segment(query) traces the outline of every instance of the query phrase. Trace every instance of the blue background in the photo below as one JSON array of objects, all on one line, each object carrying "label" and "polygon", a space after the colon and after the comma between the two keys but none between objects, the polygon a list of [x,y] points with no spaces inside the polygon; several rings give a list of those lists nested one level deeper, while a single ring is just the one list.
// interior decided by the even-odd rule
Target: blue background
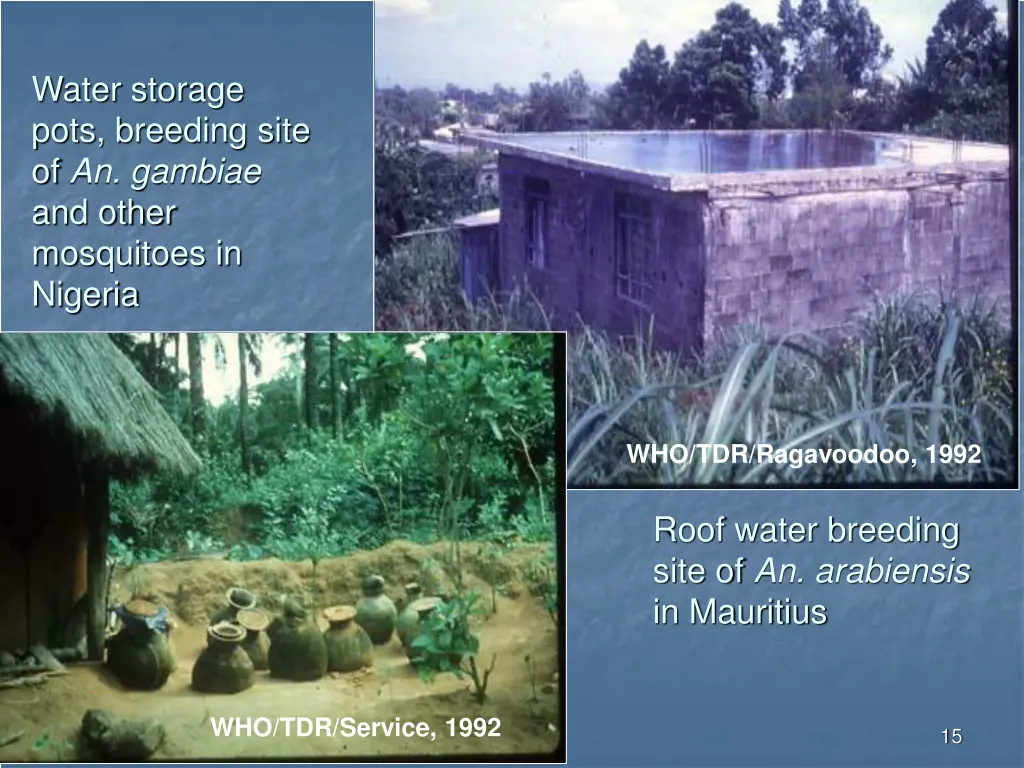
[{"label": "blue background", "polygon": [[[1003,491],[570,491],[568,522],[567,636],[568,752],[570,765],[806,766],[1018,766],[1022,764],[1022,654],[1024,529],[1019,493]],[[935,522],[961,522],[961,546],[950,554],[939,545],[833,545],[826,543],[779,545],[687,545],[654,542],[655,516],[667,515],[697,523],[725,515],[732,521],[794,520],[823,522],[831,515],[851,521],[898,522],[916,514]],[[951,554],[973,566],[968,585],[817,586],[811,577],[818,563],[864,561],[871,555],[907,562],[946,562]],[[690,626],[687,605],[691,596],[738,603],[757,603],[775,597],[828,606],[830,620],[823,626]],[[675,556],[704,563],[713,576],[713,566],[747,556],[749,579],[766,556],[797,564],[806,582],[799,585],[654,585],[652,566]],[[651,613],[654,597],[681,605],[679,626],[654,626]],[[944,746],[942,730],[962,728],[962,744]]]},{"label": "blue background", "polygon": [[[88,3],[4,3],[2,7],[2,330],[205,331],[319,331],[372,330],[373,215],[373,12],[371,3],[92,2]],[[242,268],[126,269],[113,276],[103,270],[36,268],[31,264],[34,245],[130,245],[139,237],[156,244],[205,245],[210,256],[218,239],[243,247]],[[178,204],[172,227],[34,227],[30,221],[34,204],[78,203],[90,191],[90,208],[130,197],[144,204]],[[238,153],[223,145],[113,145],[115,115],[130,121],[184,122],[204,114],[212,120],[249,123],[248,148]],[[137,163],[196,162],[202,157],[263,166],[263,178],[256,186],[170,186],[137,193],[130,191],[131,168]],[[69,285],[137,285],[141,306],[136,309],[91,309],[74,316],[58,308],[33,308],[33,280],[63,279]],[[130,101],[130,83],[151,78],[172,81],[241,81],[246,91],[244,102],[217,111],[196,104],[135,104]],[[69,105],[37,102],[31,75],[125,82],[117,104]],[[32,182],[32,166],[62,157],[65,183],[82,157],[113,164],[119,186],[41,186]],[[66,145],[31,150],[32,123],[72,120],[93,122],[106,140],[104,148]],[[279,116],[309,124],[312,137],[306,145],[258,145],[255,127]]]}]

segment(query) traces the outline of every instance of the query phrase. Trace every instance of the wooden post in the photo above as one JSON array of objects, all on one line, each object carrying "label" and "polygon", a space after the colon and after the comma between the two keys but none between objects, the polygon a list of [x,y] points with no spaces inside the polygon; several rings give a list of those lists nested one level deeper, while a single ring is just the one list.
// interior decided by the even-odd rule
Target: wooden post
[{"label": "wooden post", "polygon": [[84,474],[84,503],[89,522],[87,573],[87,634],[88,656],[90,661],[103,661],[107,618],[107,554],[110,518],[109,476],[98,467],[89,467]]}]

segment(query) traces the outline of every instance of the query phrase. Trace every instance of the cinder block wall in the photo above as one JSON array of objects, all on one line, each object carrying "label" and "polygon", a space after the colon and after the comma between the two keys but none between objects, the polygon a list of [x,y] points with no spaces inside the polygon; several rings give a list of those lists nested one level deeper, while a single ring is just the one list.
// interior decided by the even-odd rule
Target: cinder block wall
[{"label": "cinder block wall", "polygon": [[1010,201],[1008,179],[960,184],[939,183],[908,190],[886,189],[777,198],[714,200],[704,209],[708,259],[704,330],[709,334],[747,322],[760,324],[775,336],[793,330],[823,331],[840,325],[871,303],[872,293],[939,291],[968,300],[979,294],[1009,305],[1010,293],[1010,260],[1015,254],[1010,235]]},{"label": "cinder block wall", "polygon": [[[515,156],[502,155],[499,162],[501,211],[500,236],[501,283],[504,292],[525,283],[551,313],[559,329],[572,328],[578,317],[586,324],[614,335],[628,336],[653,324],[656,343],[664,347],[684,349],[700,345],[703,335],[705,289],[702,202],[698,197],[674,195],[600,174],[587,173]],[[617,296],[615,281],[614,199],[617,192],[636,194],[651,199],[656,254],[650,269],[652,298],[650,307],[642,307]],[[549,214],[549,264],[540,270],[527,263],[525,241],[527,228],[524,189],[527,176],[547,180],[551,187],[551,206]]]},{"label": "cinder block wall", "polygon": [[[500,241],[501,286],[504,293],[525,283],[540,298],[559,329],[571,329],[577,319],[613,335],[629,335],[652,324],[658,347],[681,350],[698,349],[715,333],[744,324],[759,324],[773,337],[794,330],[826,331],[841,325],[870,304],[872,295],[929,290],[968,299],[979,294],[1010,304],[1010,258],[1017,255],[1010,236],[1010,202],[1008,178],[966,183],[936,180],[907,189],[852,190],[847,180],[834,183],[843,191],[817,191],[813,194],[708,199],[705,193],[668,193],[606,175],[580,171],[515,156],[502,155],[499,163],[501,206]],[[614,193],[633,193],[652,200],[656,254],[651,270],[652,301],[646,308],[617,297],[615,282]],[[544,270],[526,264],[525,178],[547,179],[552,191],[549,230],[549,263]],[[762,194],[771,184],[759,184]]]}]

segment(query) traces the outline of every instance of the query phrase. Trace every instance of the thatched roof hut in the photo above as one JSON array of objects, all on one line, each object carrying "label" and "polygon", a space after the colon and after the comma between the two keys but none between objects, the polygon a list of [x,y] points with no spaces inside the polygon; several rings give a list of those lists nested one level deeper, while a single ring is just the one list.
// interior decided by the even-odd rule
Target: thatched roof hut
[{"label": "thatched roof hut", "polygon": [[109,479],[133,479],[148,473],[172,473],[186,476],[200,469],[200,460],[142,376],[105,334],[4,334],[0,334],[0,438],[6,444],[0,475],[7,497],[0,501],[0,583],[0,651],[33,643],[60,645],[77,617],[88,618],[90,656],[102,655],[102,631],[106,621],[106,549],[109,530]]},{"label": "thatched roof hut", "polygon": [[126,479],[153,472],[187,475],[199,470],[200,460],[160,403],[156,394],[131,363],[105,334],[13,334],[0,334],[0,396],[39,421],[64,432],[75,441],[81,461],[105,465],[114,477]]}]

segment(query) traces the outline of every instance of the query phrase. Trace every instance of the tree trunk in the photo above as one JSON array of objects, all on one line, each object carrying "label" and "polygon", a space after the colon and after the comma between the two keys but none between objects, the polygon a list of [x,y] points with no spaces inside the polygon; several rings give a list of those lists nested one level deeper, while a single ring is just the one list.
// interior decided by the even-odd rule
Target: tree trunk
[{"label": "tree trunk", "polygon": [[107,554],[110,520],[109,478],[102,471],[92,468],[85,472],[83,501],[89,518],[89,532],[87,550],[87,638],[88,658],[92,661],[103,661],[104,655],[108,608],[107,606]]},{"label": "tree trunk", "polygon": [[238,438],[242,473],[248,476],[251,472],[251,464],[248,444],[246,423],[247,419],[249,394],[248,379],[248,351],[247,334],[237,333],[237,350],[239,358],[239,390],[238,413]]},{"label": "tree trunk", "polygon": [[303,338],[305,413],[306,424],[310,432],[317,427],[316,408],[316,397],[317,377],[315,341],[314,334],[306,333]]},{"label": "tree trunk", "polygon": [[202,367],[203,363],[202,342],[201,334],[191,333],[186,335],[188,355],[190,394],[190,417],[193,435],[198,439],[204,438],[206,433],[206,425],[205,398]]},{"label": "tree trunk", "polygon": [[170,334],[172,349],[174,379],[175,383],[172,397],[173,417],[175,420],[176,424],[180,424],[181,415],[180,404],[180,387],[182,382],[180,358],[180,333]]},{"label": "tree trunk", "polygon": [[339,338],[337,333],[329,333],[329,366],[331,397],[332,433],[335,440],[339,437],[341,429],[341,400],[339,366]]}]

